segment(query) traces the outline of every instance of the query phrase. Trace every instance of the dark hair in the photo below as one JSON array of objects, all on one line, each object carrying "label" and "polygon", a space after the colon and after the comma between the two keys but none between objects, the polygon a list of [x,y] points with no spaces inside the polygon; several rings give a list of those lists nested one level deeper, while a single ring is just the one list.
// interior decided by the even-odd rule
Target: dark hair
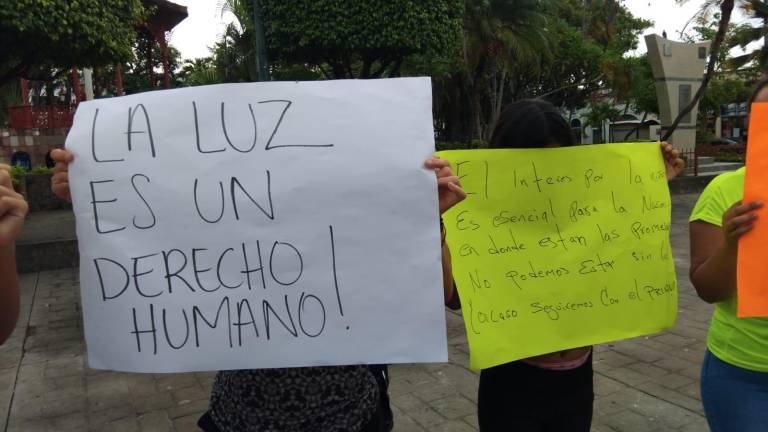
[{"label": "dark hair", "polygon": [[554,105],[543,100],[521,100],[507,105],[501,114],[491,139],[490,148],[540,148],[554,145],[559,146],[572,146],[574,142],[570,126]]},{"label": "dark hair", "polygon": [[750,97],[747,106],[747,110],[751,109],[751,106],[754,102],[757,96],[768,84],[768,74],[763,76],[753,85],[753,91]]}]

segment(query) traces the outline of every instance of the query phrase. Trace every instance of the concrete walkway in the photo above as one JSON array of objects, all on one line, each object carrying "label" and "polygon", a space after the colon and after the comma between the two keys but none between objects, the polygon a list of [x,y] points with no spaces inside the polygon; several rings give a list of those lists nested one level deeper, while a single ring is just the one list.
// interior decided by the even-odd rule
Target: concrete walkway
[{"label": "concrete walkway", "polygon": [[[10,341],[0,348],[0,431],[34,432],[39,431],[194,431],[197,418],[206,407],[214,373],[176,374],[129,374],[89,370],[85,363],[76,268],[28,274],[22,276],[23,317]],[[674,195],[672,241],[680,285],[679,316],[676,327],[670,332],[597,347],[594,358],[596,391],[594,431],[648,432],[653,431],[707,431],[699,394],[699,369],[703,356],[711,307],[697,298],[687,276],[688,257],[687,218],[696,195]],[[391,397],[396,419],[395,431],[477,431],[476,408],[478,376],[468,369],[468,354],[463,324],[459,313],[447,312],[450,362],[446,364],[392,365]]]}]

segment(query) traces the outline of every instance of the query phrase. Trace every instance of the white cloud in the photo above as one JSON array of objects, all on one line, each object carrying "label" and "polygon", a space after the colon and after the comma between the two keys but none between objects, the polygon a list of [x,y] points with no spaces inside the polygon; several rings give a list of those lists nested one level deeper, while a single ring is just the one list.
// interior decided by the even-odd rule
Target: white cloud
[{"label": "white cloud", "polygon": [[171,42],[181,53],[183,59],[210,56],[209,49],[220,36],[226,23],[231,22],[232,18],[228,13],[222,16],[218,0],[172,0],[173,2],[188,7],[188,17],[172,30]]},{"label": "white cloud", "polygon": [[[703,0],[691,0],[682,5],[677,4],[675,0],[625,0],[624,4],[634,16],[654,21],[654,25],[645,31],[643,35],[650,34],[657,34],[661,35],[663,31],[666,31],[669,39],[676,40],[681,40],[680,32],[689,20],[700,10]],[[748,18],[737,8],[732,15],[732,22],[743,22]],[[644,53],[646,49],[644,40],[642,36],[636,54]],[[690,24],[687,29],[690,30]]]}]

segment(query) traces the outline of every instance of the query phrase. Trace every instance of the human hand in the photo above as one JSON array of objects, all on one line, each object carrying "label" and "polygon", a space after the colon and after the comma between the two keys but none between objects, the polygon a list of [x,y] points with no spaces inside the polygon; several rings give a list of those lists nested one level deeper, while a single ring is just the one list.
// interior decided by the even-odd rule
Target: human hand
[{"label": "human hand", "polygon": [[435,171],[438,182],[439,206],[441,214],[466,198],[467,194],[460,186],[459,178],[453,174],[449,161],[433,156],[425,161],[425,168]]},{"label": "human hand", "polygon": [[28,210],[28,205],[24,198],[21,194],[15,192],[12,185],[10,165],[0,164],[0,249],[5,249],[13,247],[17,236],[21,230]]},{"label": "human hand", "polygon": [[57,196],[71,203],[71,195],[68,178],[68,166],[74,159],[74,155],[66,149],[54,149],[51,153],[51,157],[56,163],[56,164],[53,170],[54,173],[51,179],[53,193]]},{"label": "human hand", "polygon": [[762,207],[763,203],[759,201],[755,201],[744,204],[738,202],[732,206],[724,213],[722,221],[722,228],[726,243],[729,247],[733,248],[737,247],[739,238],[753,228],[753,222],[758,219],[758,215],[753,212],[753,211]]},{"label": "human hand", "polygon": [[666,142],[661,142],[660,145],[662,154],[664,161],[667,180],[670,180],[680,174],[685,168],[685,161],[679,157],[679,152],[670,144]]}]

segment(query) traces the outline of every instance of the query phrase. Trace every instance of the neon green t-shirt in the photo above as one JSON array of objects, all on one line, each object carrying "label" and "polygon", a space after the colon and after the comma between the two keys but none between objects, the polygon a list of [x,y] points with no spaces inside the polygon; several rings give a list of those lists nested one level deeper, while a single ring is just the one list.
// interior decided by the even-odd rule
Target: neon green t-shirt
[{"label": "neon green t-shirt", "polygon": [[[768,318],[738,318],[736,314],[736,294],[732,297],[716,304],[707,339],[707,348],[721,360],[736,366],[755,371],[768,372]],[[722,217],[726,210],[743,198],[744,182],[744,167],[736,171],[719,175],[710,183],[700,196],[690,217],[690,221],[703,221],[718,226],[722,226]]]}]

